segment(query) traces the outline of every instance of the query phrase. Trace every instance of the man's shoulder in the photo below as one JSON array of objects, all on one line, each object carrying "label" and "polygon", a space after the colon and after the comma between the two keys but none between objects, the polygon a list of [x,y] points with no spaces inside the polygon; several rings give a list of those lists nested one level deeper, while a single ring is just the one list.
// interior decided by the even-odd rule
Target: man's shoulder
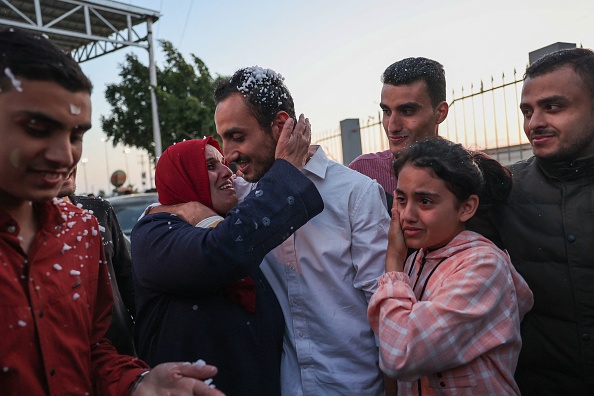
[{"label": "man's shoulder", "polygon": [[519,175],[528,170],[537,166],[536,157],[532,156],[530,158],[518,161],[518,162],[511,164],[507,166],[514,176],[515,178],[518,174]]},{"label": "man's shoulder", "polygon": [[391,161],[393,157],[391,150],[381,151],[382,152],[370,153],[362,154],[357,157],[349,164],[349,168],[353,169],[359,164],[367,162],[378,161]]},{"label": "man's shoulder", "polygon": [[356,184],[373,182],[373,179],[363,173],[334,161],[329,161],[326,173],[326,180],[330,177],[330,181],[340,177],[339,183],[352,183]]},{"label": "man's shoulder", "polygon": [[102,198],[95,197],[79,196],[71,196],[70,198],[73,203],[77,206],[84,209],[89,209],[93,210],[98,209],[106,209],[111,208],[111,204],[106,200]]}]

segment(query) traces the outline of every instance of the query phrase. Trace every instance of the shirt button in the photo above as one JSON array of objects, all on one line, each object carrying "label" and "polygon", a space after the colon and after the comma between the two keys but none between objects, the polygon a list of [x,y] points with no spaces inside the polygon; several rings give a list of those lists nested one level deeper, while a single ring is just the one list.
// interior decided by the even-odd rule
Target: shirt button
[{"label": "shirt button", "polygon": [[265,226],[269,226],[270,224],[270,219],[268,217],[264,217],[262,220],[262,224]]},{"label": "shirt button", "polygon": [[290,205],[294,204],[294,202],[295,200],[293,196],[289,196],[287,199],[288,204]]},{"label": "shirt button", "polygon": [[446,385],[445,382],[440,382],[440,386],[443,387],[447,386]]},{"label": "shirt button", "polygon": [[443,377],[442,373],[437,373],[437,375],[436,375],[438,378],[442,378]]},{"label": "shirt button", "polygon": [[567,236],[567,241],[571,243],[575,242],[576,241],[576,237],[572,234],[571,234]]},{"label": "shirt button", "polygon": [[10,233],[14,233],[16,230],[16,226],[12,225],[10,225],[9,227],[8,225],[7,231]]},{"label": "shirt button", "polygon": [[49,376],[54,376],[56,374],[55,369],[51,369],[49,373],[51,375]]},{"label": "shirt button", "polygon": [[43,316],[43,311],[40,310],[38,313],[38,315],[41,319]]},{"label": "shirt button", "polygon": [[590,341],[590,335],[587,333],[585,333],[581,335],[582,340],[588,342],[586,341]]}]

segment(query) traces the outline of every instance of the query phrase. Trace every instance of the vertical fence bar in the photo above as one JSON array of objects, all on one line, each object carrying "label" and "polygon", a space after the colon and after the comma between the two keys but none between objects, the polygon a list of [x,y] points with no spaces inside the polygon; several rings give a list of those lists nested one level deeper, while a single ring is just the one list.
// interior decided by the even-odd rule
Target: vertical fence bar
[{"label": "vertical fence bar", "polygon": [[[464,136],[465,142],[464,144],[466,147],[470,146],[468,144],[467,129],[466,120],[465,103],[465,99],[462,99],[462,104],[463,120]],[[462,85],[461,94],[462,92],[462,97],[465,98],[464,93],[464,88]]]},{"label": "vertical fence bar", "polygon": [[[454,105],[454,123],[455,141],[457,143],[459,143],[458,136],[457,117],[456,108]],[[455,93],[453,89],[452,92],[452,96],[455,97]]]},{"label": "vertical fence bar", "polygon": [[508,161],[511,161],[511,151],[510,142],[509,127],[507,105],[506,93],[505,82],[505,75],[506,74],[502,73],[502,89],[503,91],[504,109],[505,124],[506,138],[508,157]]},{"label": "vertical fence bar", "polygon": [[[523,128],[521,124],[521,112],[517,110],[516,115],[517,113],[518,129],[518,136],[519,140],[518,141],[520,153],[520,160],[524,159],[523,158],[522,140],[522,136]],[[514,84],[516,104],[516,109],[519,109],[519,102],[518,89],[519,81],[517,78],[517,72],[515,67],[514,70]]]},{"label": "vertical fence bar", "polygon": [[471,96],[470,94],[471,99],[472,111],[473,129],[474,143],[477,147],[478,148],[479,147],[478,142],[476,125],[475,104],[473,89],[473,85],[472,82],[470,87],[471,91]]},{"label": "vertical fence bar", "polygon": [[488,148],[488,139],[487,126],[486,115],[484,99],[485,95],[484,94],[484,84],[482,79],[481,81],[481,86],[480,90],[481,94],[482,110],[483,124],[484,132],[483,130],[485,141],[485,150],[489,149]]},{"label": "vertical fence bar", "polygon": [[496,152],[496,158],[499,162],[499,140],[498,136],[497,119],[496,103],[495,96],[494,78],[491,75],[491,81],[492,85],[491,90],[493,103],[493,107],[494,123],[493,121],[494,126],[495,138],[496,142],[495,147],[497,151]]}]

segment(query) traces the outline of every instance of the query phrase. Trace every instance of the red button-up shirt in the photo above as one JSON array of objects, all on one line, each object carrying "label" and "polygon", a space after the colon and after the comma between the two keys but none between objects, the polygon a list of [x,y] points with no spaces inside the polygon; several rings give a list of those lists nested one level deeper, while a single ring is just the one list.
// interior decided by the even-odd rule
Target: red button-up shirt
[{"label": "red button-up shirt", "polygon": [[131,383],[148,366],[133,357],[119,355],[103,336],[111,320],[112,298],[98,223],[91,214],[55,198],[53,202],[34,204],[40,226],[28,254],[23,251],[18,238],[19,226],[7,212],[0,208],[0,388],[3,394],[39,395],[44,394],[61,395],[88,394],[111,395],[125,395]]}]

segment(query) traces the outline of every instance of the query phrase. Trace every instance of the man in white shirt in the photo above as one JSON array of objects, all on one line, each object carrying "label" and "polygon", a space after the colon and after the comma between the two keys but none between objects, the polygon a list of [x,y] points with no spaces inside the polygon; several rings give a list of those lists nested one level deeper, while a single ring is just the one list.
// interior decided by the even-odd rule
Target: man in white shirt
[{"label": "man in white shirt", "polygon": [[[321,147],[311,146],[309,159],[302,170],[316,186],[324,201],[324,210],[267,255],[261,267],[281,304],[286,324],[283,360],[281,366],[282,395],[383,395],[383,377],[378,365],[378,351],[373,333],[367,321],[367,304],[377,285],[377,278],[383,274],[389,221],[383,189],[377,182],[328,159]],[[269,69],[251,67],[238,70],[230,79],[221,81],[215,92],[216,111],[215,120],[217,131],[223,142],[223,149],[226,160],[237,164],[246,182],[256,183],[266,173],[274,161],[275,147],[285,121],[295,117],[293,101],[281,75]],[[261,193],[255,183],[242,190],[238,185],[238,191]],[[268,226],[266,219],[257,222]]]}]

